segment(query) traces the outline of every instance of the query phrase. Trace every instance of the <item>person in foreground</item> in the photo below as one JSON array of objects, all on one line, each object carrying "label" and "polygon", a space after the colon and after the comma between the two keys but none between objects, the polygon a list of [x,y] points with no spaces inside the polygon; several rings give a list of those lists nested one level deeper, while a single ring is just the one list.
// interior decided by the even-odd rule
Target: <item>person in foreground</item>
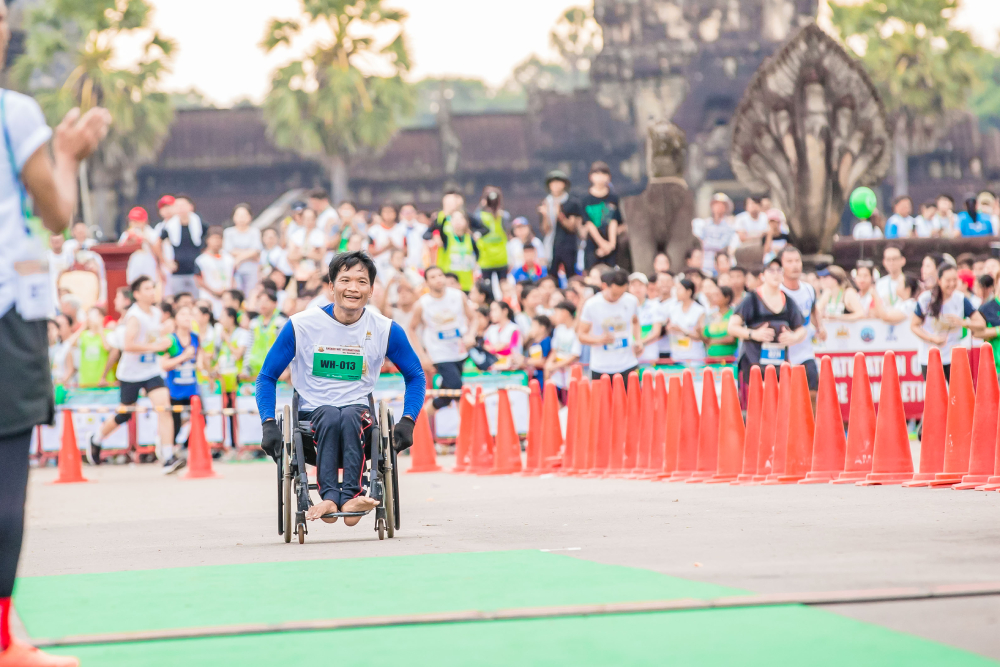
[{"label": "person in foreground", "polygon": [[[300,396],[300,419],[312,423],[317,450],[317,481],[321,502],[308,510],[307,520],[317,520],[330,513],[371,511],[379,502],[362,494],[361,482],[364,469],[364,438],[373,421],[367,397],[375,387],[386,358],[400,369],[405,381],[404,411],[394,430],[396,452],[410,447],[414,425],[424,400],[426,376],[402,326],[366,307],[371,297],[376,274],[375,262],[363,251],[337,254],[329,268],[334,302],[321,308],[314,307],[293,315],[282,328],[267,355],[256,382],[256,399],[263,427],[262,449],[277,461],[283,437],[275,420],[275,382],[290,364],[292,383]],[[346,525],[357,525],[361,517],[345,517]],[[332,524],[336,517],[322,519]],[[337,480],[342,467],[342,481]]]},{"label": "person in foreground", "polygon": [[[107,110],[96,107],[85,113],[73,108],[53,132],[47,125],[41,109],[33,98],[0,88],[0,290],[0,394],[5,398],[0,413],[0,667],[75,667],[79,662],[74,658],[48,655],[18,640],[11,634],[12,595],[22,540],[31,432],[37,425],[53,423],[54,401],[47,347],[47,321],[56,296],[51,293],[44,245],[31,220],[36,217],[53,235],[65,232],[77,207],[77,181],[79,164],[94,152],[107,133],[111,118]],[[4,66],[6,50],[11,34],[5,1],[0,0],[0,71]]]}]

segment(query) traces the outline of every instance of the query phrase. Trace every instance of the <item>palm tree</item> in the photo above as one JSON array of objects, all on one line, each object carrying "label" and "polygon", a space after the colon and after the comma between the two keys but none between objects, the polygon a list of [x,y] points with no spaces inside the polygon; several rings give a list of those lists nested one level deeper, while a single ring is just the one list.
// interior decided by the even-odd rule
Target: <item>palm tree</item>
[{"label": "palm tree", "polygon": [[589,72],[590,61],[602,49],[602,33],[600,25],[594,20],[591,10],[580,7],[571,7],[564,12],[550,31],[549,36],[550,44],[560,55],[570,72],[573,87],[586,87],[588,81],[578,81],[580,71]]},{"label": "palm tree", "polygon": [[384,7],[381,0],[302,0],[303,20],[272,20],[260,46],[267,52],[303,40],[311,40],[302,57],[276,70],[272,76],[271,89],[264,103],[264,112],[270,134],[276,145],[304,154],[323,157],[329,167],[332,193],[335,202],[345,198],[348,190],[348,162],[357,152],[376,150],[388,142],[396,130],[398,120],[412,110],[412,92],[402,77],[410,69],[410,60],[403,32],[404,12]]},{"label": "palm tree", "polygon": [[893,127],[895,196],[900,196],[908,192],[908,171],[909,139],[913,125],[924,117],[940,118],[949,110],[964,108],[978,79],[976,67],[981,51],[966,32],[953,28],[951,22],[959,4],[958,0],[867,0],[861,4],[843,6],[831,3],[833,22],[846,46],[862,59],[881,94]]},{"label": "palm tree", "polygon": [[[168,132],[173,118],[173,109],[168,95],[158,90],[162,76],[168,72],[175,43],[154,32],[143,41],[141,52],[136,60],[121,67],[117,47],[122,36],[148,33],[152,7],[147,0],[44,0],[28,13],[25,26],[27,35],[25,52],[12,66],[12,78],[18,86],[36,97],[50,124],[55,125],[69,109],[78,106],[84,111],[94,106],[103,106],[112,113],[113,121],[108,137],[88,163],[81,166],[81,173],[92,185],[93,215],[84,216],[89,225],[96,222],[107,234],[113,233],[117,216],[119,192],[126,200],[134,199],[137,189],[135,173],[143,163],[154,159]],[[90,203],[83,197],[82,205],[86,214]]]}]

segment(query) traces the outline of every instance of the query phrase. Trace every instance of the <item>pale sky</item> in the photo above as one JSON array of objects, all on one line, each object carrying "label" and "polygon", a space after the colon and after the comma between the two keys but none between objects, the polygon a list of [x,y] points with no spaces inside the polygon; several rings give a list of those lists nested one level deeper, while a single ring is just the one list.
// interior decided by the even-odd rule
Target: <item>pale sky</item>
[{"label": "pale sky", "polygon": [[[504,81],[515,65],[534,53],[545,56],[549,53],[548,32],[563,11],[570,6],[588,4],[586,0],[392,0],[390,4],[410,13],[405,25],[414,62],[413,79],[431,75],[457,75],[481,78],[494,87]],[[265,56],[257,46],[271,17],[295,17],[301,8],[300,0],[153,0],[155,27],[178,42],[173,73],[165,80],[168,90],[198,89],[212,101],[223,106],[246,96],[259,103],[267,91],[271,71],[288,60],[288,53]],[[969,30],[984,44],[996,45],[1000,22],[1000,0],[963,0],[963,7],[956,23]]]}]

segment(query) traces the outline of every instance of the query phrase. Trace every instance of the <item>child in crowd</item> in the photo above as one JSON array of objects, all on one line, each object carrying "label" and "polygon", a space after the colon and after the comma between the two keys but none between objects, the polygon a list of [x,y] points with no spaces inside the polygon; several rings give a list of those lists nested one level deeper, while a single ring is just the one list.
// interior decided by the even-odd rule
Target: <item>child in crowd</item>
[{"label": "child in crowd", "polygon": [[[174,317],[174,333],[170,335],[171,347],[160,357],[160,366],[167,374],[166,382],[170,395],[171,406],[190,406],[192,397],[198,395],[197,363],[199,348],[199,339],[197,334],[192,332],[193,316],[191,307],[185,305],[177,308]],[[181,413],[172,412],[173,422],[174,444],[178,444],[177,440],[184,422]],[[174,472],[184,466],[186,462],[184,456],[178,456],[172,464],[164,469],[165,474]],[[181,447],[187,449],[186,438]]]},{"label": "child in crowd", "polygon": [[81,387],[102,387],[115,382],[114,372],[109,366],[109,345],[106,340],[106,331],[104,325],[104,312],[102,308],[94,305],[87,313],[86,328],[79,333],[78,342],[80,359],[79,382]]},{"label": "child in crowd", "polygon": [[515,282],[528,281],[533,283],[547,275],[547,270],[544,264],[538,262],[538,250],[532,245],[525,245],[522,251],[524,261],[514,269],[511,275]]},{"label": "child in crowd", "polygon": [[224,292],[233,288],[234,261],[229,254],[222,251],[223,237],[222,227],[214,226],[208,229],[206,239],[206,246],[204,252],[196,258],[194,271],[195,281],[198,286],[200,298],[209,300],[212,304],[213,312],[216,317],[220,317],[224,307],[222,299]]},{"label": "child in crowd", "polygon": [[507,243],[509,265],[512,272],[525,264],[524,249],[530,246],[536,250],[536,260],[545,262],[546,258],[544,244],[533,233],[527,218],[521,216],[514,219],[512,223],[512,237]]},{"label": "child in crowd", "polygon": [[555,306],[551,319],[554,326],[551,336],[551,354],[547,355],[545,367],[545,373],[548,378],[559,391],[560,400],[565,404],[567,389],[569,385],[569,375],[567,368],[578,361],[582,352],[582,347],[576,335],[575,326],[576,307],[570,301],[564,300]]},{"label": "child in crowd", "polygon": [[527,340],[527,354],[525,363],[529,371],[529,377],[533,376],[544,389],[545,368],[551,349],[551,340],[553,325],[549,317],[542,315],[533,318]]}]

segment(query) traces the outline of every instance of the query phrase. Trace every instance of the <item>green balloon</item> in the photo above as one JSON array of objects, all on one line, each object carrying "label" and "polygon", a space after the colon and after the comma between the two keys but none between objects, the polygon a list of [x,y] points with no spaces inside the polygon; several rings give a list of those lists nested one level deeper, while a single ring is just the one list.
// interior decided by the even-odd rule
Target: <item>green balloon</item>
[{"label": "green balloon", "polygon": [[850,196],[849,203],[851,211],[858,219],[863,220],[869,219],[877,207],[877,198],[873,190],[867,187],[859,187],[854,190]]}]

